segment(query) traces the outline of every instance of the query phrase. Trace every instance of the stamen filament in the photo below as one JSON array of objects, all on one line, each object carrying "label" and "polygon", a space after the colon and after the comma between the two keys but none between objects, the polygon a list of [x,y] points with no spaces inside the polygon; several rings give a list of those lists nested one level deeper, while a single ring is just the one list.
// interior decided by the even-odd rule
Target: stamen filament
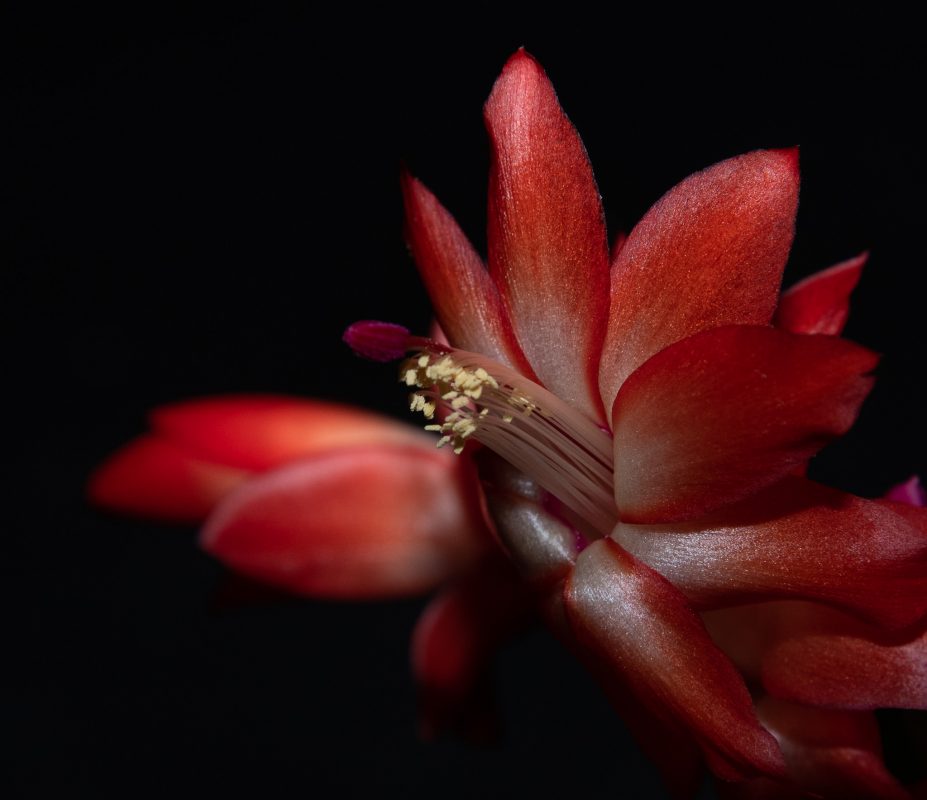
[{"label": "stamen filament", "polygon": [[613,462],[611,437],[590,420],[547,390],[511,369],[478,354],[436,346],[421,351],[403,363],[401,373],[403,382],[420,390],[413,395],[412,409],[421,411],[430,419],[439,407],[449,411],[441,425],[427,425],[426,429],[442,433],[437,446],[451,445],[455,453],[462,452],[467,439],[471,437],[487,446],[554,495],[603,535],[610,533],[617,518],[613,493]]}]

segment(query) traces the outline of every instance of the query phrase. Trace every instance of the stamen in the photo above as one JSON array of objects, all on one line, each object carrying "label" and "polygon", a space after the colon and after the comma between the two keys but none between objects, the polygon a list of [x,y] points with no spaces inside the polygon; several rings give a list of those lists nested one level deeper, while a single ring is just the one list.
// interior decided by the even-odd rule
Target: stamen
[{"label": "stamen", "polygon": [[403,382],[419,389],[411,398],[412,411],[421,411],[430,419],[440,405],[449,411],[440,425],[429,425],[425,428],[442,434],[437,443],[438,447],[449,445],[457,455],[462,452],[469,437],[479,441],[536,481],[604,535],[610,533],[617,518],[613,496],[613,462],[611,437],[593,422],[548,391],[511,369],[478,354],[436,346],[421,351],[403,363],[401,373]]}]

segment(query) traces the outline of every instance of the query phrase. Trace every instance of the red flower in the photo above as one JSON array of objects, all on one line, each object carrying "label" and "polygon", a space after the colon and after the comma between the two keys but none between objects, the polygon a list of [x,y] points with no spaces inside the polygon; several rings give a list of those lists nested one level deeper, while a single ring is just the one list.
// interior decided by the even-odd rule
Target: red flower
[{"label": "red flower", "polygon": [[[508,62],[485,108],[492,145],[488,271],[448,213],[418,180],[404,177],[409,241],[451,347],[368,323],[348,332],[356,348],[378,357],[413,349],[402,375],[417,391],[412,406],[442,420],[434,425],[457,452],[472,438],[487,447],[475,457],[496,532],[555,632],[586,661],[679,794],[695,787],[702,760],[722,779],[744,781],[736,791],[784,794],[799,787],[833,796],[898,796],[902,789],[883,767],[871,708],[925,705],[923,624],[927,606],[927,526],[919,510],[842,495],[798,476],[811,455],[850,427],[871,384],[875,355],[838,337],[864,257],[831,268],[779,297],[779,282],[791,243],[798,188],[796,151],[758,151],[723,162],[687,179],[660,200],[609,258],[601,205],[584,149],[540,67],[522,51]],[[414,660],[430,701],[427,719],[435,725],[478,685],[479,667],[491,649],[526,614],[526,595],[484,533],[470,461],[437,454],[404,429],[343,410],[293,401],[240,399],[179,406],[154,415],[155,432],[102,468],[91,489],[101,504],[178,517],[202,516],[230,486],[243,483],[211,513],[202,544],[238,570],[304,593],[366,597],[425,590],[458,573],[464,577],[429,606],[415,636]],[[855,669],[840,681],[858,652],[884,667]]]}]

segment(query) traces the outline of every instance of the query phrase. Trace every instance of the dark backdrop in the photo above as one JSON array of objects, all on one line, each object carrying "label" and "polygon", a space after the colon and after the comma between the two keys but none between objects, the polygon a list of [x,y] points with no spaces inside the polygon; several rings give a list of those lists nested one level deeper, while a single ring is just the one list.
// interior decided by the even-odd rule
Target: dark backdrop
[{"label": "dark backdrop", "polygon": [[917,43],[864,17],[835,19],[817,30],[784,15],[729,32],[704,19],[669,31],[669,19],[629,20],[619,27],[580,15],[508,25],[480,6],[445,22],[408,9],[372,14],[351,8],[338,21],[301,10],[231,13],[140,11],[114,16],[82,10],[61,17],[30,4],[8,27],[6,183],[14,198],[4,271],[7,395],[13,399],[3,570],[7,680],[2,684],[3,717],[15,737],[0,778],[28,797],[73,790],[262,790],[266,795],[359,796],[380,789],[411,797],[581,793],[597,796],[660,796],[656,779],[584,673],[540,632],[504,650],[495,675],[507,734],[496,748],[475,749],[450,740],[422,746],[414,734],[414,690],[407,671],[407,638],[421,602],[344,605],[305,601],[227,607],[216,601],[224,571],[196,548],[190,531],[107,517],[84,506],[82,484],[95,463],[144,428],[145,409],[166,401],[224,391],[275,391],[348,401],[408,418],[392,369],[357,361],[340,342],[340,331],[357,318],[387,318],[424,331],[429,308],[402,240],[397,172],[403,160],[436,191],[482,248],[487,154],[480,107],[506,57],[522,43],[543,62],[590,152],[613,231],[629,228],[662,192],[696,169],[755,147],[801,144],[803,183],[797,238],[786,282],[869,248],[873,255],[856,298],[847,335],[885,354],[877,387],[853,433],[818,459],[816,475],[844,489],[871,495],[927,466],[924,456],[924,187],[923,60]]}]

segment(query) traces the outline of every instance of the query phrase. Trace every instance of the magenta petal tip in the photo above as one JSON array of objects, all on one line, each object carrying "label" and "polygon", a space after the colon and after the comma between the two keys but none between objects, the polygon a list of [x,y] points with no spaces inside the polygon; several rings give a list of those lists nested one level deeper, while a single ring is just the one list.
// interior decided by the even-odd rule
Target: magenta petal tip
[{"label": "magenta petal tip", "polygon": [[914,506],[927,506],[927,493],[919,477],[915,475],[910,478],[905,482],[891,488],[885,495],[886,499]]},{"label": "magenta petal tip", "polygon": [[387,362],[401,358],[405,353],[409,345],[410,331],[401,325],[378,321],[358,321],[347,327],[342,339],[356,354],[374,361]]}]

